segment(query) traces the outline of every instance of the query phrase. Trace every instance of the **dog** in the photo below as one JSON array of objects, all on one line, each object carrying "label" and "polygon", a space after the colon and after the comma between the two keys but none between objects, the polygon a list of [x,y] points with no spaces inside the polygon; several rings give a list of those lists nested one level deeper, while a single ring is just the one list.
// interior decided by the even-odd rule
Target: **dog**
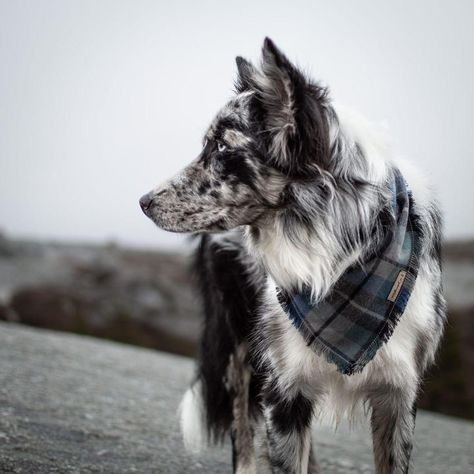
[{"label": "dog", "polygon": [[[394,158],[384,134],[361,117],[332,103],[328,88],[306,76],[267,38],[263,43],[261,65],[257,67],[239,56],[236,60],[238,72],[233,98],[220,110],[205,133],[201,154],[176,176],[140,198],[141,209],[160,229],[196,234],[199,240],[195,261],[206,316],[196,378],[181,403],[181,425],[186,447],[194,452],[205,442],[218,442],[231,434],[234,472],[242,474],[261,472],[320,473],[311,438],[312,419],[329,414],[335,419],[354,416],[360,406],[370,418],[376,473],[408,473],[413,441],[417,397],[424,372],[434,361],[447,315],[441,280],[441,216],[427,181],[411,164]],[[388,233],[386,209],[393,209],[391,184],[397,172],[409,189],[408,209],[417,235],[416,268],[403,311],[382,326],[388,331],[363,361],[342,371],[325,352],[308,343],[302,330],[289,315],[288,304],[305,293],[315,322],[318,318],[318,305],[335,293],[342,276],[356,267],[364,269],[370,258],[376,258]],[[405,284],[406,272],[400,272],[384,303],[390,305]],[[289,295],[289,303],[283,304],[281,295]]]}]

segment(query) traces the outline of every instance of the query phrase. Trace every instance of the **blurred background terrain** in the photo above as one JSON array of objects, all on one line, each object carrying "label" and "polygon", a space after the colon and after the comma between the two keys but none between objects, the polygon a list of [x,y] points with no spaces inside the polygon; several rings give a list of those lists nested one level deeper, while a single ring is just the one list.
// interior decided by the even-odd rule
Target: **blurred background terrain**
[{"label": "blurred background terrain", "polygon": [[330,87],[331,97],[390,129],[394,153],[413,161],[436,187],[445,220],[445,284],[449,307],[449,322],[437,366],[428,374],[421,400],[421,407],[474,420],[474,198],[472,180],[474,173],[472,119],[474,99],[474,37],[472,0],[428,0],[389,2],[362,0],[355,2],[312,0],[244,0],[231,4],[218,0],[164,2],[157,0],[0,0],[0,232],[0,320],[90,335],[189,356],[196,354],[202,318],[191,267],[190,245],[182,236],[158,231],[139,209],[138,197],[176,173],[200,153],[202,136],[215,113],[232,95],[236,56],[240,54],[258,64],[263,37],[270,36],[283,51],[310,75]]},{"label": "blurred background terrain", "polygon": [[[39,327],[90,335],[189,356],[196,355],[202,320],[201,308],[193,277],[191,257],[183,253],[133,249],[114,245],[83,245],[66,243],[14,240],[3,234],[0,238],[0,319]],[[444,284],[449,306],[449,321],[437,364],[427,376],[420,404],[423,408],[474,420],[474,265],[474,241],[447,242],[444,247]]]}]

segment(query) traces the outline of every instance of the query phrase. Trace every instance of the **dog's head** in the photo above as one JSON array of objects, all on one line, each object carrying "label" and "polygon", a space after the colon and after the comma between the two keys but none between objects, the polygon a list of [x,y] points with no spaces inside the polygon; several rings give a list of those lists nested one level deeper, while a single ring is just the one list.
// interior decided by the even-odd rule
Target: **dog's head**
[{"label": "dog's head", "polygon": [[202,150],[197,158],[172,179],[143,196],[139,202],[145,214],[163,229],[176,232],[195,232],[228,230],[241,225],[257,224],[270,211],[286,206],[286,188],[291,181],[307,179],[325,168],[328,163],[330,154],[327,93],[326,89],[308,80],[276,47],[271,40],[266,39],[263,46],[261,67],[257,69],[250,63],[242,58],[237,58],[238,76],[235,95],[216,115],[204,137]]}]

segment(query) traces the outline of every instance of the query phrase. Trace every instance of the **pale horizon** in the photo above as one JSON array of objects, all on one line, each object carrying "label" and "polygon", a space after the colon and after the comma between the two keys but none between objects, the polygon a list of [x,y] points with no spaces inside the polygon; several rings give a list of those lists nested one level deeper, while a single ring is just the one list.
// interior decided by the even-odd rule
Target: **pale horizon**
[{"label": "pale horizon", "polygon": [[216,112],[232,94],[235,69],[234,59],[238,54],[257,62],[264,36],[270,36],[292,60],[330,87],[332,98],[357,110],[373,122],[388,124],[396,153],[410,160],[425,172],[436,189],[445,217],[445,239],[465,240],[474,237],[473,162],[474,137],[471,120],[474,97],[474,30],[472,26],[474,3],[467,1],[449,1],[387,4],[365,0],[358,2],[241,2],[232,10],[215,0],[203,3],[139,1],[62,1],[58,0],[13,2],[0,0],[0,210],[0,230],[10,237],[79,242],[115,242],[141,248],[187,248],[184,237],[158,230],[142,213],[137,202],[140,196],[181,169],[199,153],[201,136]]}]

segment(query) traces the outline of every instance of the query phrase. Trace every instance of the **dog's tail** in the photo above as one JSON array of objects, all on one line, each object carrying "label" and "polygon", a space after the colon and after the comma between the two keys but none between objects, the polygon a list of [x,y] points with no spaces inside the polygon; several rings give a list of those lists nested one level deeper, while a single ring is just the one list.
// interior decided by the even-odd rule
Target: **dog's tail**
[{"label": "dog's tail", "polygon": [[225,440],[231,429],[234,417],[234,401],[236,396],[242,396],[241,391],[236,394],[236,382],[242,380],[247,370],[250,376],[248,382],[251,386],[251,395],[248,387],[246,395],[249,415],[254,417],[259,409],[256,396],[259,391],[259,386],[252,374],[246,347],[253,327],[254,316],[257,310],[261,285],[256,283],[258,277],[264,280],[264,274],[252,272],[253,280],[248,277],[249,268],[244,264],[245,250],[239,240],[214,240],[211,236],[203,235],[196,253],[195,270],[199,280],[205,318],[199,354],[195,381],[185,394],[180,409],[181,426],[185,447],[192,452],[198,452],[209,444],[217,444]]},{"label": "dog's tail", "polygon": [[206,418],[206,409],[204,403],[202,391],[202,383],[198,378],[186,392],[179,407],[180,424],[184,445],[188,452],[196,454],[203,450],[208,445],[208,432]]}]

